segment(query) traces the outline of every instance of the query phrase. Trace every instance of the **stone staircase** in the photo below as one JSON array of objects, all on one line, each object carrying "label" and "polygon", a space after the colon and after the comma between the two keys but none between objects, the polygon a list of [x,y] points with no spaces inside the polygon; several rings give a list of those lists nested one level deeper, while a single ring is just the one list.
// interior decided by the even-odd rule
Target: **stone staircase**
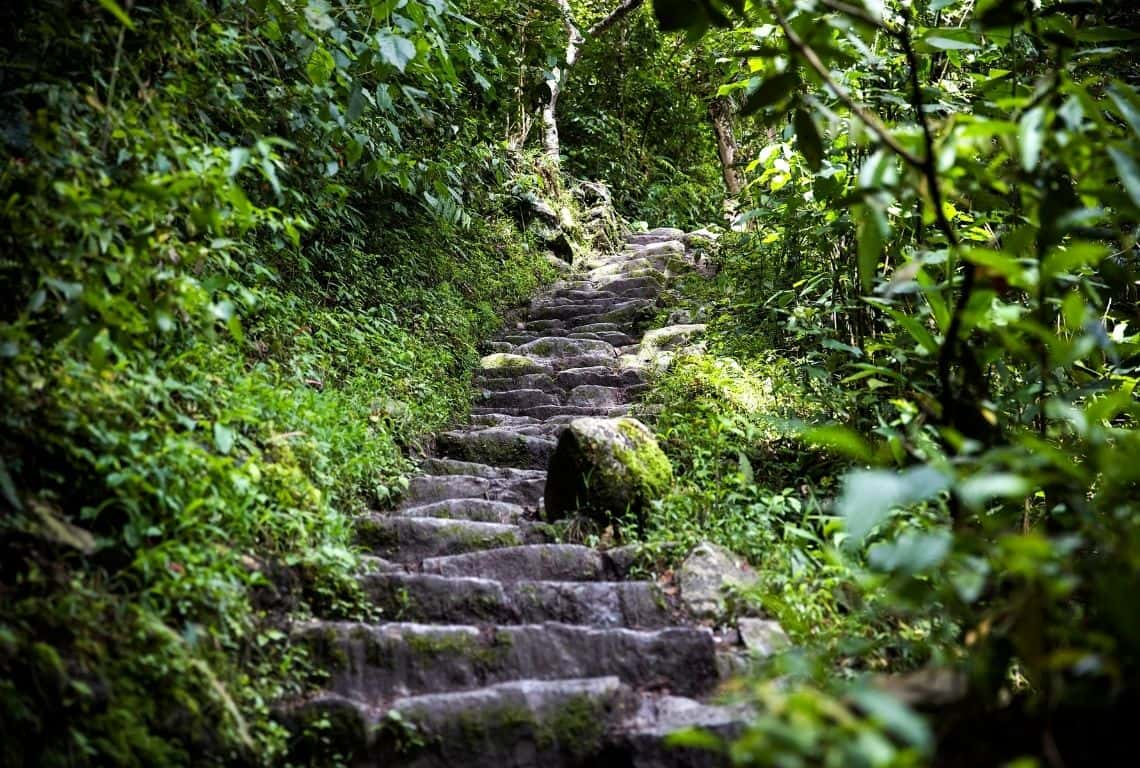
[{"label": "stone staircase", "polygon": [[742,712],[704,702],[720,682],[729,652],[709,628],[686,620],[675,598],[653,581],[627,580],[632,565],[628,549],[604,551],[552,541],[551,526],[542,520],[546,468],[561,429],[576,416],[622,416],[645,385],[636,346],[670,276],[692,268],[679,230],[665,229],[629,236],[621,253],[594,257],[533,301],[525,319],[493,341],[475,383],[480,392],[469,426],[439,434],[434,450],[397,510],[369,515],[359,520],[358,539],[372,554],[362,585],[387,622],[377,623],[314,621],[296,630],[332,673],[324,692],[294,709],[326,720],[326,739],[361,766],[640,766],[699,766],[720,764],[712,753],[666,747],[665,735],[693,724],[724,734],[736,731]]}]

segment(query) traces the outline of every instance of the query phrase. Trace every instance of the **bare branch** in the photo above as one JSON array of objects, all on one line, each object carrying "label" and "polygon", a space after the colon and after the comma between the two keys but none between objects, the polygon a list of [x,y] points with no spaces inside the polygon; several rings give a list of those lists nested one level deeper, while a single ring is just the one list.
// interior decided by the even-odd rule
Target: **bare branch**
[{"label": "bare branch", "polygon": [[644,0],[623,0],[610,14],[590,27],[587,33],[587,38],[593,38],[604,33],[611,27],[620,21],[626,16],[637,9],[644,4]]}]

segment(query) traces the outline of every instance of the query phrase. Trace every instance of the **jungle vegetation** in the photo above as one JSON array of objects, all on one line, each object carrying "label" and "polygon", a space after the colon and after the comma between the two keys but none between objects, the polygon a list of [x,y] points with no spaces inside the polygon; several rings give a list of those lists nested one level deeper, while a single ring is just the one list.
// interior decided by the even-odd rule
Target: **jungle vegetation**
[{"label": "jungle vegetation", "polygon": [[[674,307],[710,323],[710,341],[653,383],[657,431],[677,469],[678,486],[653,515],[644,542],[663,559],[705,538],[749,556],[763,578],[750,599],[783,623],[796,647],[740,692],[760,703],[761,716],[729,750],[736,765],[1086,765],[1113,754],[1140,699],[1140,448],[1138,270],[1140,266],[1140,10],[1125,0],[43,0],[3,4],[0,24],[0,763],[16,766],[286,764],[288,743],[271,705],[313,684],[304,653],[288,644],[282,616],[368,616],[356,582],[350,516],[399,498],[424,437],[465,413],[479,342],[553,273],[521,211],[530,199],[564,200],[572,179],[603,180],[632,226],[720,227],[713,278],[692,277]],[[870,682],[883,676],[930,683],[932,694],[897,698]]]}]

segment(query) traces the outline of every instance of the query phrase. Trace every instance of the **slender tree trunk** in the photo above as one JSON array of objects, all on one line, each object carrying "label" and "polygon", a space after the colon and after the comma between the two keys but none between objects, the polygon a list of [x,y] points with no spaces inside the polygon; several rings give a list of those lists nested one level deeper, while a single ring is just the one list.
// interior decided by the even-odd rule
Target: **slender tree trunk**
[{"label": "slender tree trunk", "polygon": [[[542,109],[543,137],[544,152],[550,166],[556,169],[560,164],[560,144],[557,120],[557,104],[570,72],[579,58],[580,47],[587,41],[574,21],[572,11],[568,0],[557,0],[567,37],[567,42],[563,64],[553,69],[551,78],[547,80],[548,98]],[[603,33],[627,15],[642,5],[645,0],[623,0],[613,11],[600,21],[589,28],[586,36],[592,38]]]},{"label": "slender tree trunk", "polygon": [[743,189],[743,181],[736,165],[739,149],[733,130],[732,123],[735,112],[735,105],[728,96],[716,96],[709,104],[708,109],[715,136],[727,197],[734,200]]},{"label": "slender tree trunk", "polygon": [[542,109],[543,135],[544,152],[549,163],[556,168],[560,163],[560,144],[557,120],[557,108],[558,100],[569,73],[578,60],[580,47],[585,41],[574,21],[568,0],[558,0],[558,5],[562,14],[564,27],[567,34],[567,41],[563,64],[553,69],[551,77],[547,80],[548,98]]}]

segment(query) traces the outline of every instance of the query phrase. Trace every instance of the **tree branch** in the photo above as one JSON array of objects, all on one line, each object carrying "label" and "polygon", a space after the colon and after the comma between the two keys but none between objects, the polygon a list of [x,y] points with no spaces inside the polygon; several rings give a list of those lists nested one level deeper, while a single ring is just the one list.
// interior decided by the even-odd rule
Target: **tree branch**
[{"label": "tree branch", "polygon": [[853,97],[835,81],[814,50],[805,43],[790,26],[785,18],[773,2],[770,7],[789,44],[796,52],[820,77],[837,98],[855,115],[886,145],[909,165],[919,170],[923,169],[924,161],[901,145],[877,117],[864,106],[855,101]]},{"label": "tree branch", "polygon": [[590,27],[587,32],[587,38],[593,38],[602,34],[629,14],[637,9],[644,4],[644,0],[623,0],[610,14]]}]

